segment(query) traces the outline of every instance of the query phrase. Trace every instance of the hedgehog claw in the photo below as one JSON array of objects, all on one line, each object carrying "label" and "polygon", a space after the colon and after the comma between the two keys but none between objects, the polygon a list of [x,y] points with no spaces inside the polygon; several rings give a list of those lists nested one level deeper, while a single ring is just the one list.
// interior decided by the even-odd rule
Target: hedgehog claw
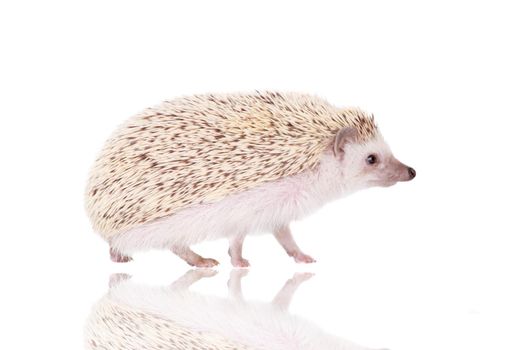
[{"label": "hedgehog claw", "polygon": [[232,263],[233,267],[238,268],[246,268],[250,267],[250,264],[248,260],[243,258],[239,258],[241,259],[232,259]]},{"label": "hedgehog claw", "polygon": [[218,265],[220,263],[216,260],[211,258],[201,258],[196,261],[189,264],[191,265],[198,268],[210,268]]}]

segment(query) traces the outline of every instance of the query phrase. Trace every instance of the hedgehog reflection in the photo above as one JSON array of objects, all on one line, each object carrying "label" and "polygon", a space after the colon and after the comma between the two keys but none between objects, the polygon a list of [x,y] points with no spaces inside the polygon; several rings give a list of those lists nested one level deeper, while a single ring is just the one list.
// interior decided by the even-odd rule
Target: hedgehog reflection
[{"label": "hedgehog reflection", "polygon": [[258,350],[283,349],[337,349],[360,350],[366,349],[346,340],[326,333],[310,322],[290,314],[287,310],[295,291],[302,282],[312,277],[306,273],[296,274],[288,280],[271,303],[249,302],[244,300],[241,291],[241,278],[247,274],[248,270],[232,270],[228,283],[230,298],[222,298],[202,295],[188,290],[189,286],[203,277],[212,277],[217,272],[209,270],[190,270],[169,287],[153,287],[135,283],[126,275],[113,275],[108,294],[95,305],[87,321],[85,332],[86,349],[98,350],[165,349],[180,350],[215,349],[220,350],[243,349]]}]

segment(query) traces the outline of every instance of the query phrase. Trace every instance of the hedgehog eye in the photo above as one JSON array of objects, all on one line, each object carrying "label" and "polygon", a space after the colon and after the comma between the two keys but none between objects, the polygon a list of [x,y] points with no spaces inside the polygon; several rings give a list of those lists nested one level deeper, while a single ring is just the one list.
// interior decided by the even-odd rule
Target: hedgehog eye
[{"label": "hedgehog eye", "polygon": [[372,165],[376,163],[377,161],[377,156],[373,154],[371,154],[366,158],[366,162],[370,165]]}]

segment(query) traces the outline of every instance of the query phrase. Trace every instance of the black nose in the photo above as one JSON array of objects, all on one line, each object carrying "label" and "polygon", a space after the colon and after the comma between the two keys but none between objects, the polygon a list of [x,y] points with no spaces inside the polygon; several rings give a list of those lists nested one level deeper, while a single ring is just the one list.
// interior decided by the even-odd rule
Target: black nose
[{"label": "black nose", "polygon": [[412,179],[416,177],[416,173],[415,169],[414,169],[410,167],[408,167],[408,172],[411,180]]}]

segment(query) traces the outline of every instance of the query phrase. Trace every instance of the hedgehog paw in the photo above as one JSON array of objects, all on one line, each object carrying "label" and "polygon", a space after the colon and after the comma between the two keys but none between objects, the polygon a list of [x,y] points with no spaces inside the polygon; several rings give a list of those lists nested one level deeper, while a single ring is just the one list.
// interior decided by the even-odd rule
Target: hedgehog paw
[{"label": "hedgehog paw", "polygon": [[209,258],[200,258],[195,261],[189,264],[191,265],[200,268],[210,268],[218,265],[219,263],[217,260]]},{"label": "hedgehog paw", "polygon": [[125,263],[133,260],[131,257],[124,255],[113,249],[110,249],[110,255],[111,261],[118,263]]},{"label": "hedgehog paw", "polygon": [[296,263],[315,263],[316,261],[315,259],[308,255],[301,252],[297,253],[292,255]]},{"label": "hedgehog paw", "polygon": [[232,263],[233,267],[238,268],[246,268],[250,267],[250,264],[248,260],[243,258],[240,258],[236,259],[232,259]]}]

